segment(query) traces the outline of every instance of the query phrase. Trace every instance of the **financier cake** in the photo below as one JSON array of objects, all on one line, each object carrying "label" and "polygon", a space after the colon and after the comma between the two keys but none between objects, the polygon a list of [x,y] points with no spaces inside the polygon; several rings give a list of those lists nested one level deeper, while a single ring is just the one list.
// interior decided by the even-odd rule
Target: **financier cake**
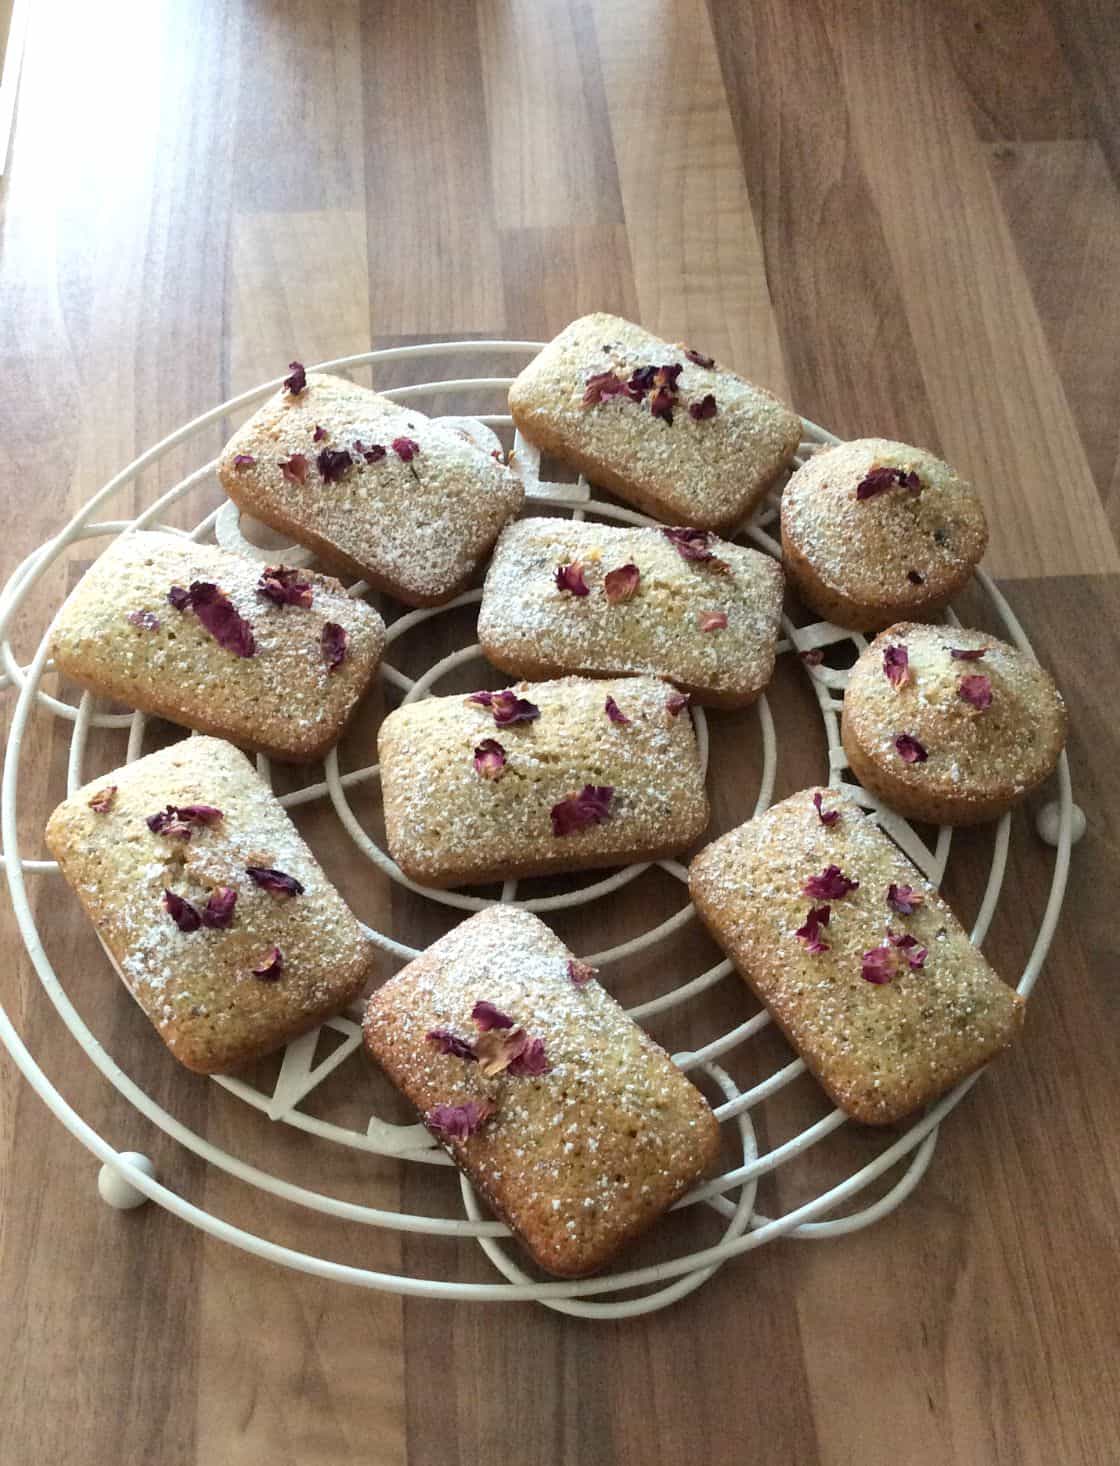
[{"label": "financier cake", "polygon": [[364,1027],[367,1050],[411,1102],[493,1210],[506,1221],[540,1267],[559,1276],[576,1277],[601,1269],[703,1176],[718,1151],[718,1125],[704,1097],[598,983],[594,974],[534,914],[495,905],[457,927],[375,992],[369,1001]]},{"label": "financier cake", "polygon": [[620,317],[596,312],[572,322],[522,372],[510,387],[509,406],[515,423],[528,439],[643,511],[668,522],[724,531],[743,521],[792,460],[800,439],[801,419],[775,397],[693,349],[671,344]]},{"label": "financier cake", "polygon": [[702,833],[709,816],[698,747],[684,696],[653,676],[600,680],[571,677],[495,691],[429,698],[403,705],[384,720],[377,739],[389,851],[408,877],[428,885],[447,886],[654,860],[679,852]]},{"label": "financier cake", "polygon": [[376,672],[385,640],[385,626],[374,608],[347,595],[337,580],[313,572],[263,563],[173,534],[146,532],[120,536],[95,562],[66,601],[53,627],[53,653],[57,667],[78,684],[103,696],[292,763],[320,759],[339,738]]},{"label": "financier cake", "polygon": [[772,557],[693,528],[621,528],[544,517],[515,521],[503,531],[487,574],[478,622],[479,639],[487,658],[504,672],[533,679],[571,673],[606,675],[649,672],[669,679],[699,702],[720,707],[742,706],[754,700],[771,679],[779,628],[784,581],[780,567]]},{"label": "financier cake", "polygon": [[173,1055],[188,1068],[201,1073],[224,1073],[242,1066],[325,1021],[361,993],[374,948],[281,807],[244,755],[225,741],[193,736],[87,783],[53,811],[45,832],[48,846],[81,901],[118,973]]},{"label": "financier cake", "polygon": [[326,374],[307,374],[295,363],[291,377],[235,434],[220,457],[219,476],[228,495],[242,510],[312,549],[329,568],[359,577],[413,606],[445,603],[463,587],[487,555],[504,523],[519,511],[523,486],[495,455],[481,449],[458,427],[442,424],[370,390]]},{"label": "financier cake", "polygon": [[947,465],[923,449],[882,439],[861,439],[817,452],[792,475],[782,494],[781,531],[784,566],[792,587],[806,605],[827,621],[855,630],[877,630],[900,619],[922,617],[944,607],[968,582],[987,545],[987,527],[983,509],[973,488]]},{"label": "financier cake", "polygon": [[868,1124],[889,1124],[929,1103],[1011,1044],[1022,1023],[1023,1000],[997,977],[935,889],[849,797],[831,788],[802,790],[707,846],[690,864],[690,893],[700,916],[833,1101],[855,1119]]},{"label": "financier cake", "polygon": [[843,705],[842,739],[851,769],[862,784],[903,815],[940,824],[970,824],[995,819],[1021,800],[1052,773],[1065,742],[1067,723],[1066,707],[1050,675],[1031,657],[981,630],[903,622],[882,631],[851,668]]}]

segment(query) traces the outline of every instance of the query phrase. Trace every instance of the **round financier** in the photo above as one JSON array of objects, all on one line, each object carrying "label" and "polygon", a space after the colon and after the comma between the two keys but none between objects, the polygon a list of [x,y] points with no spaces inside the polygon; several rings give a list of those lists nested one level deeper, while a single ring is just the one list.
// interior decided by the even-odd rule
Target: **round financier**
[{"label": "round financier", "polygon": [[851,669],[843,706],[842,741],[851,768],[858,780],[892,808],[909,817],[939,824],[962,825],[996,819],[1052,773],[1066,739],[1066,707],[1050,675],[1032,658],[985,632],[956,627],[902,622],[880,633]]},{"label": "round financier", "polygon": [[799,597],[822,618],[853,630],[878,630],[904,617],[921,617],[944,607],[966,584],[987,545],[987,526],[982,506],[973,488],[946,464],[923,449],[882,439],[860,439],[818,452],[790,478],[781,498],[781,533],[784,566]]}]

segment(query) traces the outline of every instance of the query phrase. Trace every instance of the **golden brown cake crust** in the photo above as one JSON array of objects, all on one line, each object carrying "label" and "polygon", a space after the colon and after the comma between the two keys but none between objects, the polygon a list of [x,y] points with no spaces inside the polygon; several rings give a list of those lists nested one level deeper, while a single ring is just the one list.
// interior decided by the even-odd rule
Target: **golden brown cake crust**
[{"label": "golden brown cake crust", "polygon": [[[576,1277],[601,1269],[703,1176],[718,1151],[718,1125],[705,1099],[663,1052],[593,978],[578,988],[570,978],[568,949],[535,915],[496,905],[458,926],[372,995],[365,1018],[365,1042],[371,1055],[425,1118],[435,1105],[494,1104],[495,1114],[466,1139],[445,1141],[448,1151],[495,1212],[509,1224],[539,1266],[558,1276]],[[542,1043],[549,1070],[541,1076],[481,1073],[481,1064],[441,1051],[426,1035],[440,1029],[473,1044],[480,1036],[471,1011],[477,1001],[489,1002]]]},{"label": "golden brown cake crust", "polygon": [[[912,818],[942,824],[965,825],[996,819],[1020,801],[1052,773],[1064,745],[1068,720],[1064,703],[1049,674],[1032,658],[984,631],[901,622],[879,634],[851,669],[843,704],[842,739],[850,767],[861,783],[894,809]],[[890,648],[904,650],[907,658],[905,681],[896,688],[884,673],[884,653]],[[988,707],[976,707],[960,694],[965,679],[986,679],[991,700]],[[900,754],[895,739],[904,734],[917,739],[928,757],[909,764]],[[983,653],[976,659],[952,658],[950,649]],[[964,687],[978,687],[982,699],[984,687],[973,680]]]},{"label": "golden brown cake crust", "polygon": [[[522,519],[504,529],[487,575],[478,622],[479,641],[491,663],[514,676],[538,679],[574,674],[597,676],[647,672],[666,678],[700,702],[723,708],[750,704],[768,684],[773,671],[784,583],[780,565],[769,555],[711,537],[710,552],[731,568],[728,574],[682,558],[661,529],[622,528],[553,519]],[[603,590],[606,574],[630,563],[639,567],[638,589],[631,600],[612,604]],[[557,588],[554,574],[562,564],[581,564],[589,595],[580,598]],[[700,619],[712,611],[727,614],[727,627],[705,632]]]},{"label": "golden brown cake crust", "polygon": [[[933,1100],[1010,1045],[1022,1022],[1023,1000],[997,977],[935,889],[848,796],[835,789],[804,789],[706,847],[691,863],[689,888],[698,912],[833,1101],[854,1118],[868,1124],[890,1124]],[[829,899],[804,895],[803,886],[831,866],[860,885],[841,897]],[[890,981],[878,985],[863,977],[863,954],[886,945],[895,955],[898,970]],[[820,932],[829,950],[813,953],[797,935],[810,909],[830,906],[830,919]],[[909,916],[889,907],[887,897],[891,883],[915,889],[923,900]],[[910,969],[903,950],[889,944],[888,929],[896,936],[911,936],[928,954],[921,968]],[[812,801],[819,791],[824,812],[840,811],[840,820],[825,826]]]},{"label": "golden brown cake crust", "polygon": [[[147,712],[293,763],[319,760],[338,740],[376,672],[385,640],[384,623],[373,608],[348,596],[335,579],[300,569],[298,578],[312,587],[312,607],[278,606],[256,593],[265,566],[245,557],[167,533],[146,532],[120,537],[91,567],[64,605],[52,632],[53,653],[58,668],[84,688]],[[216,583],[251,626],[257,652],[242,658],[219,644],[191,610],[178,612],[166,599],[172,586],[187,588],[195,581]],[[343,627],[348,636],[346,657],[331,671],[321,650],[323,627],[330,622]],[[138,625],[129,616],[150,618]]]},{"label": "golden brown cake crust", "polygon": [[[948,466],[923,449],[883,439],[861,439],[816,452],[790,479],[783,491],[781,513],[783,563],[794,590],[820,617],[853,630],[878,630],[900,619],[925,617],[944,607],[968,582],[987,545],[987,524],[976,492]],[[860,501],[857,486],[878,468],[916,474],[922,490],[916,494],[900,483]]]},{"label": "golden brown cake crust", "polygon": [[[477,706],[462,695],[427,699],[402,706],[384,720],[377,738],[389,852],[408,876],[426,885],[447,886],[662,859],[687,847],[706,827],[709,813],[694,731],[687,710],[672,714],[666,705],[674,689],[654,677],[595,680],[571,677],[543,683],[519,683],[513,691],[539,708],[539,719],[498,728],[490,708]],[[609,818],[563,836],[553,834],[551,808],[588,785],[613,788]],[[474,752],[488,738],[500,743],[507,761],[500,778],[488,781],[475,769]],[[630,724],[613,724],[604,707],[611,696]]]},{"label": "golden brown cake crust", "polygon": [[[362,991],[374,948],[281,807],[242,753],[216,738],[192,737],[89,782],[54,810],[46,829],[47,844],[83,905],[121,977],[176,1059],[200,1073],[229,1072],[276,1048],[340,1011]],[[182,931],[163,906],[166,889],[201,911],[219,886],[237,891],[231,924],[225,928]],[[192,826],[189,841],[151,832],[146,819],[168,806],[210,805],[223,813],[217,823]],[[280,871],[302,884],[304,893],[285,898],[271,894],[247,875],[248,866]],[[281,948],[282,975],[272,982],[252,975],[275,946]],[[108,811],[98,814],[90,805],[91,798],[115,788]]]},{"label": "golden brown cake crust", "polygon": [[[229,497],[244,511],[312,549],[332,568],[363,577],[374,587],[416,606],[442,604],[460,591],[488,553],[503,525],[520,509],[524,488],[507,468],[454,429],[372,391],[326,374],[310,373],[305,390],[296,396],[281,388],[236,433],[220,456],[219,477]],[[365,451],[385,449],[375,462],[367,462],[363,451],[351,452],[352,462],[339,479],[325,482],[317,459],[322,452],[352,451],[359,442]],[[294,481],[280,467],[297,454],[306,458],[305,483]],[[391,444],[407,438],[416,445],[415,456],[406,462]]]},{"label": "golden brown cake crust", "polygon": [[[523,370],[510,389],[509,404],[516,425],[531,441],[647,513],[668,522],[724,531],[742,522],[790,463],[800,441],[801,419],[775,397],[724,368],[703,366],[686,355],[686,348],[666,342],[637,325],[608,314],[596,313],[574,321]],[[589,377],[614,369],[627,376],[644,366],[682,365],[671,423],[650,414],[648,397],[639,404],[620,394],[590,405],[583,402]],[[690,416],[689,405],[700,403],[710,393],[717,402],[716,415],[697,421]]]}]

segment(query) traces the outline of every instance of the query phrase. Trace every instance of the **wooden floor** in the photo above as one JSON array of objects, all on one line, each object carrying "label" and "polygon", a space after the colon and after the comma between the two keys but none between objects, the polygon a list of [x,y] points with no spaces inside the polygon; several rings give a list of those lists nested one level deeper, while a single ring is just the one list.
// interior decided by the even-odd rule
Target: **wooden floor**
[{"label": "wooden floor", "polygon": [[[994,528],[989,562],[1069,698],[1074,787],[1089,816],[1059,933],[1018,1050],[993,1068],[945,1128],[929,1177],[898,1213],[847,1240],[779,1243],[740,1260],[674,1310],[632,1324],[582,1324],[530,1306],[449,1306],[325,1285],[235,1252],[152,1208],[116,1215],[96,1200],[95,1165],[0,1057],[0,1460],[7,1466],[474,1465],[480,1462],[796,1462],[800,1466],[1105,1466],[1120,1459],[1116,1374],[1120,1275],[1120,1071],[1116,670],[1120,660],[1120,351],[1120,8],[1103,0],[672,0],[330,0],[124,0],[105,6],[42,0],[33,7],[9,171],[0,183],[4,574],[120,466],[177,424],[285,367],[386,344],[463,337],[543,338],[588,308],[615,309],[736,365],[842,435],[886,434],[937,448],[980,485]],[[52,958],[111,1053],[186,1124],[258,1164],[374,1206],[438,1206],[435,1181],[334,1147],[313,1145],[175,1069],[115,983],[73,905],[48,875],[32,891]],[[63,1095],[113,1144],[150,1151],[168,1184],[231,1222],[365,1266],[479,1281],[492,1276],[475,1250],[325,1221],[264,1199],[164,1139],[96,1074],[50,1008],[5,916],[1,999]],[[1020,969],[1044,901],[1050,858],[1022,812],[1015,823],[1008,892],[986,948],[1010,977]],[[418,902],[353,869],[325,811],[306,824],[360,912],[422,942],[439,925]],[[784,744],[779,793],[822,775],[824,745],[799,672],[783,667],[773,694],[779,726],[810,730]],[[714,719],[717,828],[742,818],[758,771],[752,719]],[[29,844],[65,782],[66,730],[36,721],[20,788]],[[960,841],[948,894],[975,911],[987,847],[983,834]],[[220,447],[219,429],[151,474],[142,500]],[[810,1085],[768,1122],[767,1145],[820,1104]],[[661,960],[692,972],[713,957],[693,928]],[[746,996],[732,980],[720,986],[706,1023],[740,1021]],[[766,1205],[786,1208],[821,1177],[810,1171],[765,1190]],[[66,585],[59,573],[30,607],[22,651]],[[679,1047],[721,1030],[687,1017],[657,1033]],[[673,909],[668,879],[643,898],[643,912]],[[634,927],[634,902],[610,909],[612,932]],[[645,976],[629,968],[616,977],[625,998]]]}]

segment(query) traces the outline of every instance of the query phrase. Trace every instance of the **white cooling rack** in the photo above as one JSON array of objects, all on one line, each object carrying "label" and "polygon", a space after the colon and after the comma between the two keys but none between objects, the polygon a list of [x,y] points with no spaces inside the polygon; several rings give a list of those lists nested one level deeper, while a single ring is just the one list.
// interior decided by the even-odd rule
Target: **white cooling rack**
[{"label": "white cooling rack", "polygon": [[[158,1105],[99,1043],[72,1002],[44,950],[27,895],[26,878],[54,879],[56,862],[22,855],[18,834],[21,752],[29,717],[37,704],[72,724],[67,790],[72,791],[97,772],[84,769],[90,727],[127,729],[127,761],[143,754],[145,715],[100,713],[89,693],[74,707],[43,691],[41,678],[50,671],[48,627],[29,666],[17,664],[9,631],[28,594],[69,545],[159,526],[164,510],[215,477],[215,461],[200,467],[133,519],[95,521],[93,515],[173,449],[277,389],[279,379],[226,402],[165,438],[107,483],[57,535],[28,555],[0,594],[0,683],[19,690],[6,750],[2,792],[3,864],[23,941],[46,994],[91,1062],[148,1120],[211,1164],[264,1192],[322,1214],[324,1247],[330,1241],[330,1218],[478,1244],[505,1280],[483,1284],[373,1271],[286,1247],[232,1225],[189,1201],[158,1180],[144,1155],[117,1151],[63,1100],[0,1006],[0,1035],[21,1071],[62,1123],[103,1163],[98,1188],[110,1204],[124,1207],[151,1199],[205,1232],[274,1262],[331,1280],[413,1296],[482,1301],[534,1300],[567,1314],[616,1318],[654,1311],[700,1286],[723,1262],[781,1237],[827,1239],[867,1226],[897,1207],[916,1186],[930,1163],[941,1122],[978,1079],[969,1077],[901,1135],[887,1133],[876,1158],[779,1217],[762,1216],[754,1207],[759,1178],[827,1141],[847,1120],[836,1108],[792,1139],[760,1153],[752,1116],[805,1070],[797,1058],[743,1092],[717,1061],[758,1035],[771,1021],[764,1010],[698,1050],[674,1056],[683,1070],[705,1073],[725,1097],[715,1114],[734,1130],[740,1162],[677,1203],[712,1207],[727,1224],[720,1243],[656,1264],[574,1282],[536,1282],[510,1256],[507,1227],[485,1216],[467,1180],[460,1178],[464,1217],[417,1215],[363,1206],[282,1179],[214,1145]],[[239,1078],[219,1077],[215,1082],[272,1121],[307,1133],[308,1174],[314,1174],[316,1146],[340,1144],[410,1163],[451,1165],[421,1124],[395,1125],[374,1114],[361,1130],[307,1113],[300,1105],[341,1065],[362,1063],[359,1009],[327,1021],[338,1041],[318,1063],[319,1030],[287,1046],[274,1087],[268,1093]],[[348,802],[348,789],[378,779],[376,765],[343,773],[332,750],[319,781],[281,797],[286,808],[328,799],[362,859],[408,890],[466,913],[490,904],[475,895],[425,889],[408,880],[362,826]],[[1050,894],[1018,991],[1029,994],[1044,962],[1061,908],[1071,845],[1084,828],[1063,754],[1057,772],[1058,798],[1039,815],[1039,833],[1056,848]],[[407,370],[426,358],[523,359],[539,351],[540,343],[483,341],[398,348],[339,359],[317,369],[341,372],[372,365],[380,384],[400,362]],[[536,504],[625,523],[653,523],[634,511],[593,499],[588,483],[546,483],[535,448],[517,436],[512,461],[524,480],[530,509]],[[424,697],[453,669],[482,658],[475,644],[444,657],[415,682],[391,664],[392,647],[413,626],[481,598],[472,590],[445,607],[411,611],[391,623],[381,676],[408,701]],[[932,849],[909,824],[850,781],[848,789],[934,884],[940,884],[949,860],[953,831],[942,827]],[[587,927],[593,930],[596,904],[650,868],[638,864],[588,883],[575,878],[562,894],[519,901],[516,881],[506,882],[500,898],[544,915],[563,908],[588,907]],[[842,780],[847,766],[838,731],[846,672],[807,663],[826,731],[830,762],[821,779]],[[683,865],[668,859],[657,864],[682,884],[682,906],[673,916],[627,943],[581,955],[609,976],[611,965],[694,922]],[[306,563],[305,550],[262,550],[243,537],[236,508],[227,501],[189,533],[263,560]],[[419,400],[429,410],[452,395],[458,401],[505,390],[511,376],[441,379],[386,391],[397,401]],[[629,1009],[639,1022],[696,999],[732,974],[725,961]],[[1011,824],[1005,816],[996,829],[989,877],[971,937],[981,944],[1000,900]],[[780,651],[802,652],[849,642],[862,651],[865,638],[824,622],[798,628],[787,620]],[[767,699],[757,702],[763,762],[756,813],[770,805],[777,767],[778,741]],[[1031,653],[1026,635],[992,580],[981,570],[978,578],[1014,644]],[[775,494],[740,534],[774,556]],[[893,1169],[899,1173],[888,1191],[868,1206],[829,1221],[828,1216]],[[482,442],[512,421],[504,413],[452,420]],[[404,962],[417,952],[384,931],[366,927],[381,949]],[[797,460],[837,438],[806,421]],[[704,712],[693,710],[705,768],[709,743]],[[258,757],[259,774],[270,783],[269,761]],[[621,1292],[628,1297],[598,1302],[598,1296]]]}]

